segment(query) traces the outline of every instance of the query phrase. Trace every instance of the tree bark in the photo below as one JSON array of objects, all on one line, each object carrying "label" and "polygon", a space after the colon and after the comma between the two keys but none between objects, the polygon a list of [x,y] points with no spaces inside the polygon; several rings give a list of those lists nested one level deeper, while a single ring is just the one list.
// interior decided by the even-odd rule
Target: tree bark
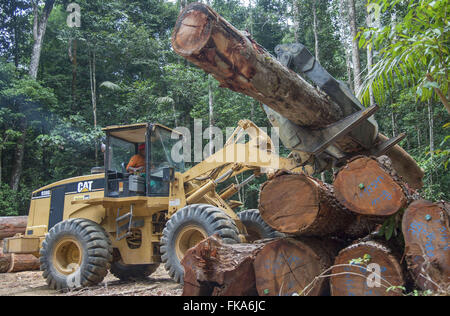
[{"label": "tree bark", "polygon": [[317,11],[317,0],[313,0],[313,31],[314,35],[315,51],[315,58],[320,64],[319,55],[319,47],[318,30]]},{"label": "tree bark", "polygon": [[392,163],[387,156],[382,156],[377,159],[363,156],[353,158],[347,165],[346,165],[339,170],[333,183],[335,190],[337,200],[348,209],[356,214],[372,216],[389,216],[396,213],[414,199],[414,192],[408,189],[392,167]]},{"label": "tree bark", "polygon": [[[368,74],[370,74],[372,70],[373,66],[373,45],[368,45],[367,48],[367,70]],[[378,17],[374,22],[374,16],[370,12],[366,11],[366,23],[368,28],[376,27],[380,27],[380,22]],[[370,106],[372,106],[375,104],[375,100],[372,86],[369,86],[369,98]]]},{"label": "tree bark", "polygon": [[24,234],[27,226],[27,222],[28,218],[27,216],[13,216],[9,217],[0,217],[0,240],[4,239],[5,238],[12,237],[17,234],[22,233],[20,234]]},{"label": "tree bark", "polygon": [[299,43],[299,18],[299,5],[297,0],[293,1],[293,17],[294,37],[294,41],[295,43]]},{"label": "tree bark", "polygon": [[419,200],[410,204],[404,214],[402,222],[402,229],[405,241],[405,255],[409,270],[417,286],[423,290],[441,291],[445,292],[450,284],[450,250],[449,245],[450,231],[449,226],[450,204],[444,202],[434,203],[424,200]]},{"label": "tree bark", "polygon": [[39,14],[39,1],[33,1],[33,12],[34,16],[33,25],[33,44],[32,53],[30,61],[29,75],[34,79],[38,78],[37,77],[42,46],[43,40],[45,33],[47,25],[48,19],[53,8],[55,0],[46,0],[43,10],[41,14]]},{"label": "tree bark", "polygon": [[346,228],[352,224],[355,219],[354,215],[340,205],[337,201],[334,196],[333,188],[329,185],[304,174],[296,174],[283,171],[276,174],[276,176],[266,182],[261,186],[259,200],[259,208],[261,216],[267,224],[276,230],[283,233],[307,236],[325,236],[344,232]]},{"label": "tree bark", "polygon": [[[33,44],[31,57],[30,59],[29,74],[31,78],[36,79],[37,77],[43,40],[45,33],[49,16],[53,8],[54,0],[46,0],[41,16],[39,16],[39,10],[38,5],[39,1],[32,1],[34,18],[33,21]],[[19,138],[17,147],[15,151],[15,157],[10,184],[12,190],[18,190],[22,171],[22,167],[25,148],[26,134],[27,124],[25,118],[21,128],[22,134]]]},{"label": "tree bark", "polygon": [[[24,158],[26,138],[27,132],[26,127],[22,127],[22,133],[19,137],[17,142],[17,146],[15,150],[14,157],[14,162],[11,174],[10,186],[12,190],[16,191],[19,189],[20,179],[22,174],[23,158]],[[26,125],[25,118],[21,124]]]},{"label": "tree bark", "polygon": [[354,74],[354,90],[356,95],[359,91],[361,86],[361,78],[360,57],[358,43],[358,39],[356,38],[357,34],[357,26],[356,17],[355,0],[347,0],[349,9],[349,18],[352,40],[352,58]]},{"label": "tree bark", "polygon": [[209,150],[209,155],[213,155],[214,151],[213,135],[214,117],[214,104],[213,97],[212,84],[212,80],[211,75],[208,75],[208,85],[209,115],[209,129],[210,127],[209,136],[210,147]]},{"label": "tree bark", "polygon": [[172,45],[176,53],[184,57],[215,77],[219,81],[221,86],[250,96],[270,106],[278,112],[301,126],[323,127],[342,118],[342,112],[338,105],[329,101],[313,87],[300,77],[280,64],[266,51],[249,37],[244,35],[221,17],[210,8],[201,4],[195,3],[188,6],[179,16],[172,37]]},{"label": "tree bark", "polygon": [[[92,50],[90,56],[90,76],[91,98],[93,115],[94,129],[95,131],[97,128],[97,104],[96,83],[96,59],[95,50]],[[95,141],[95,161],[97,167],[98,165],[98,154],[97,141]]]},{"label": "tree bark", "polygon": [[339,11],[339,17],[337,22],[338,24],[340,38],[345,54],[346,61],[347,75],[348,80],[347,83],[349,88],[354,91],[352,76],[350,56],[351,46],[348,42],[348,34],[350,30],[348,26],[348,14],[345,13],[345,8],[344,0],[339,0],[339,5],[338,9]]},{"label": "tree bark", "polygon": [[[419,189],[423,187],[423,180],[424,172],[422,168],[418,166],[414,159],[401,147],[398,145],[396,145],[386,152],[386,154],[392,162],[393,167],[396,171],[407,183],[411,188],[415,189]],[[388,137],[384,136],[383,134],[379,133],[377,137],[376,143],[380,143],[388,140]]]},{"label": "tree bark", "polygon": [[[220,86],[245,94],[267,105],[299,126],[317,129],[338,121],[344,117],[342,109],[337,105],[295,73],[282,65],[252,39],[236,29],[210,8],[202,4],[194,3],[185,8],[177,20],[172,37],[172,44],[174,51],[212,75],[220,82]],[[336,145],[351,156],[360,153],[363,149],[357,139],[357,135],[353,134],[344,136]],[[420,169],[412,159],[405,159],[400,162],[405,164],[406,169]],[[376,127],[368,125],[368,133],[372,133],[375,140]],[[367,121],[361,124],[372,124]]]},{"label": "tree bark", "polygon": [[72,98],[72,102],[75,107],[77,100],[76,93],[77,73],[77,40],[75,39],[69,39],[69,48],[68,55],[69,53],[69,58],[72,64],[72,81],[71,86]]},{"label": "tree bark", "polygon": [[[387,289],[393,286],[405,286],[405,276],[404,269],[400,263],[400,256],[380,241],[369,240],[356,243],[340,251],[336,259],[331,273],[330,284],[332,296],[398,296],[402,294],[401,289],[395,289],[388,292]],[[350,265],[350,262],[358,261],[360,258],[364,261]]]},{"label": "tree bark", "polygon": [[339,245],[329,240],[321,240],[310,238],[304,238],[297,240],[290,238],[278,239],[268,243],[256,256],[254,263],[256,280],[256,287],[260,296],[286,296],[295,294],[314,296],[327,295],[329,292],[329,282],[324,278],[314,279],[331,266],[339,249]]},{"label": "tree bark", "polygon": [[181,262],[185,270],[183,292],[183,296],[252,296],[257,295],[253,262],[257,253],[264,247],[265,243],[253,244],[224,244],[218,236],[214,235],[201,242],[187,252]]}]

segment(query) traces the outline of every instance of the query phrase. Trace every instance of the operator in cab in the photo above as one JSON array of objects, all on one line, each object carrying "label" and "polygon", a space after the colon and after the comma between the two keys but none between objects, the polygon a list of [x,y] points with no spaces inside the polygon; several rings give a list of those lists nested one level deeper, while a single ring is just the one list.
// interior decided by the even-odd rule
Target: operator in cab
[{"label": "operator in cab", "polygon": [[131,173],[140,172],[145,172],[145,144],[142,144],[138,146],[138,154],[132,156],[126,168],[127,172]]}]

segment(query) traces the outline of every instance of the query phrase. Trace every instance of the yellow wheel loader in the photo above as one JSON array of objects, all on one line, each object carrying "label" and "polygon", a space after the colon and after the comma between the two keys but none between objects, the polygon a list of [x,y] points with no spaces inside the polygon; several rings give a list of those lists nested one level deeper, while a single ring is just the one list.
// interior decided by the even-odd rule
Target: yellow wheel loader
[{"label": "yellow wheel loader", "polygon": [[[184,272],[180,262],[187,250],[208,236],[218,233],[225,242],[236,243],[273,236],[274,232],[262,221],[257,210],[248,211],[239,216],[232,209],[240,203],[227,201],[240,187],[232,184],[220,193],[215,192],[217,185],[245,171],[253,171],[251,178],[280,169],[294,170],[299,165],[292,159],[281,158],[275,154],[272,142],[268,135],[248,120],[242,120],[223,148],[187,171],[181,154],[174,160],[173,152],[179,151],[183,141],[183,135],[162,125],[146,123],[123,126],[106,127],[105,166],[103,170],[93,169],[93,174],[64,180],[48,185],[33,192],[25,234],[6,239],[4,245],[4,253],[30,253],[40,258],[41,270],[51,289],[62,289],[89,286],[101,282],[108,272],[123,280],[149,276],[162,262],[173,279],[182,283]],[[141,144],[145,144],[145,170],[137,174],[128,173],[125,166]],[[242,142],[243,135],[248,135],[248,142]],[[252,234],[248,236],[246,224]]]}]

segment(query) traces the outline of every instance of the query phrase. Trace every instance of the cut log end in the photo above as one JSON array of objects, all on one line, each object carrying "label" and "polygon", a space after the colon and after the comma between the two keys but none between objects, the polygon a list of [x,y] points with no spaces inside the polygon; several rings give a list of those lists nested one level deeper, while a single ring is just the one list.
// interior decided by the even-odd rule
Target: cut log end
[{"label": "cut log end", "polygon": [[[335,261],[330,282],[332,296],[397,296],[402,294],[402,290],[396,287],[405,286],[404,272],[397,257],[392,254],[390,250],[380,243],[372,241],[368,241],[355,244],[341,250]],[[359,264],[358,259],[361,259]]]},{"label": "cut log end", "polygon": [[450,251],[449,238],[450,240],[449,219],[450,205],[447,203],[434,203],[423,200],[419,200],[412,203],[405,212],[402,223],[402,228],[405,241],[406,257],[409,269],[416,284],[420,289],[436,291],[440,288],[446,288],[450,283]]},{"label": "cut log end", "polygon": [[288,238],[289,239],[280,239],[267,244],[258,254],[254,262],[256,281],[256,287],[260,296],[290,296],[294,294],[298,294],[314,296],[327,294],[329,288],[328,283],[324,278],[319,278],[314,282],[315,278],[331,266],[335,253],[328,248],[324,248],[320,241],[310,239],[302,241]]},{"label": "cut log end", "polygon": [[34,256],[30,254],[4,254],[2,248],[3,250],[3,243],[4,242],[0,241],[0,273],[9,273],[25,271],[34,271],[40,269],[40,264],[39,259]]},{"label": "cut log end", "polygon": [[407,199],[402,188],[390,174],[380,165],[376,159],[365,157],[359,157],[350,162],[338,172],[333,184],[334,184],[336,197],[340,203],[350,210],[358,214],[373,216],[388,216],[394,214],[406,205]]},{"label": "cut log end", "polygon": [[176,24],[172,38],[172,44],[177,53],[183,56],[189,56],[193,54],[198,54],[204,47],[209,40],[211,28],[209,23],[208,16],[204,11],[205,7],[196,5],[194,10],[189,10],[183,11]]},{"label": "cut log end", "polygon": [[259,209],[262,217],[266,223],[274,229],[283,233],[294,234],[300,236],[325,236],[335,234],[345,233],[347,227],[354,222],[355,216],[340,205],[334,196],[333,188],[317,179],[311,177],[304,174],[281,171],[276,176],[264,183],[260,190],[259,203]]},{"label": "cut log end", "polygon": [[218,236],[211,236],[188,251],[181,262],[185,271],[184,279],[183,296],[250,296],[257,295],[255,284],[255,276],[253,268],[253,260],[257,251],[265,245],[263,244],[224,244]]},{"label": "cut log end", "polygon": [[316,187],[309,178],[300,175],[290,174],[279,176],[270,181],[262,188],[260,196],[260,211],[264,220],[271,226],[281,232],[293,234],[303,230],[312,224],[316,218],[319,210],[319,202],[318,193]]}]

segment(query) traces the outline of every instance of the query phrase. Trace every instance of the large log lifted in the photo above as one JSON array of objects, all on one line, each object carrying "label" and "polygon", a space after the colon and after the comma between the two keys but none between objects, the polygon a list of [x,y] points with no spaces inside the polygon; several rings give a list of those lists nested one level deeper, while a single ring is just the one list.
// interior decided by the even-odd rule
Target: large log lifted
[{"label": "large log lifted", "polygon": [[[214,76],[222,86],[247,95],[267,105],[266,109],[275,111],[281,118],[266,110],[272,124],[280,128],[281,139],[284,145],[298,155],[294,156],[303,164],[313,164],[317,172],[326,169],[358,154],[384,154],[386,150],[400,168],[403,178],[414,188],[421,188],[423,172],[408,155],[396,144],[401,138],[386,141],[378,131],[375,121],[368,119],[375,109],[364,109],[358,105],[358,101],[352,96],[314,60],[308,59],[308,66],[299,70],[308,73],[312,68],[313,74],[308,77],[315,82],[318,69],[328,76],[325,83],[317,82],[328,94],[318,90],[293,71],[276,59],[252,39],[249,35],[239,31],[208,6],[195,2],[182,11],[176,23],[172,37],[172,45],[175,52]],[[290,51],[294,58],[306,50]]]}]

